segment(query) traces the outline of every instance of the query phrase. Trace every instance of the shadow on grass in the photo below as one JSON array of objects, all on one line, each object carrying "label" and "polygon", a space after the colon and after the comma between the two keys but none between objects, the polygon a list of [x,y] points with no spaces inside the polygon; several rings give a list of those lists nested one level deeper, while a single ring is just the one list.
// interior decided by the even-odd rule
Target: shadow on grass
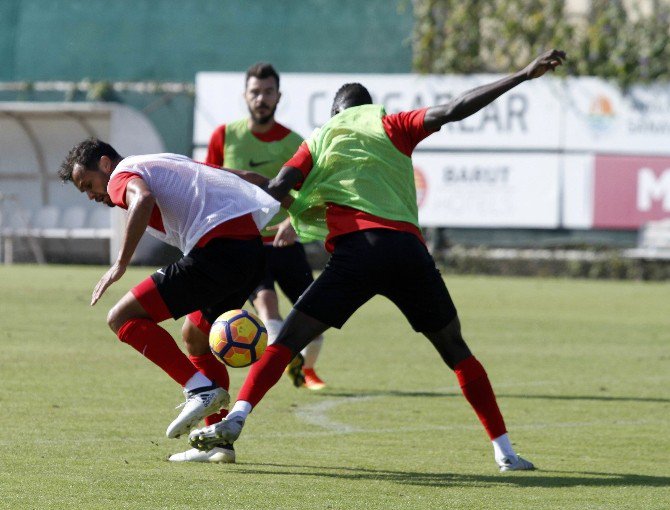
[{"label": "shadow on grass", "polygon": [[[665,403],[670,403],[670,398],[640,397],[609,396],[605,395],[537,395],[500,393],[496,392],[497,397],[503,399],[510,399],[514,398],[519,399],[554,400],[579,401],[624,402]],[[356,397],[425,397],[429,398],[438,397],[459,397],[463,396],[458,392],[409,391],[395,390],[366,390],[354,392],[345,392],[329,391],[316,394],[322,397],[345,397],[349,398]]]},{"label": "shadow on grass", "polygon": [[545,470],[488,475],[379,470],[362,468],[323,466],[307,466],[271,463],[237,463],[235,471],[242,474],[259,475],[313,477],[368,481],[385,481],[405,485],[444,487],[457,486],[505,486],[553,488],[582,486],[587,487],[669,487],[670,477],[631,474]]},{"label": "shadow on grass", "polygon": [[461,397],[461,393],[451,392],[415,391],[388,390],[363,390],[359,391],[323,391],[315,394],[318,396],[323,397],[343,397],[348,398],[371,397],[441,397]]}]

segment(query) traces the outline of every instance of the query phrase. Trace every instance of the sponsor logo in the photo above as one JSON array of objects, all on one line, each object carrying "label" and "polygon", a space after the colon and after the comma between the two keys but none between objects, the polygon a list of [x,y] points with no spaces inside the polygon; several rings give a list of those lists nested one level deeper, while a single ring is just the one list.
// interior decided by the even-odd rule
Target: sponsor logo
[{"label": "sponsor logo", "polygon": [[612,127],[616,114],[613,107],[612,102],[606,95],[598,94],[591,102],[589,109],[588,122],[592,129],[597,132],[602,133],[606,132]]},{"label": "sponsor logo", "polygon": [[249,167],[252,168],[253,168],[267,164],[272,162],[271,160],[259,161],[255,161],[252,159],[250,159],[249,162]]},{"label": "sponsor logo", "polygon": [[664,157],[634,156],[604,156],[596,156],[594,178],[594,197],[593,224],[595,228],[612,228],[635,229],[650,221],[660,220],[670,217],[670,158]]},{"label": "sponsor logo", "polygon": [[447,184],[451,185],[456,184],[474,184],[493,185],[508,184],[510,176],[510,167],[502,165],[480,165],[452,165],[446,166],[443,170],[443,181]]},{"label": "sponsor logo", "polygon": [[645,212],[652,210],[654,203],[658,203],[664,212],[670,212],[670,168],[658,174],[652,168],[642,168],[638,170],[637,179],[637,210]]}]

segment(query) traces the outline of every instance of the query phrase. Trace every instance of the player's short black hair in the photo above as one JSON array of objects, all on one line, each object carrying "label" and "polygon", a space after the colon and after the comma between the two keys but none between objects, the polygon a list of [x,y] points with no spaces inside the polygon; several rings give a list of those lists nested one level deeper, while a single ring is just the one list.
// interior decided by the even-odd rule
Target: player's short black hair
[{"label": "player's short black hair", "polygon": [[97,164],[102,156],[108,156],[113,162],[122,159],[116,150],[111,145],[96,138],[89,138],[75,145],[68,153],[61,165],[58,174],[62,181],[66,182],[72,180],[72,172],[75,164],[79,164],[88,170],[97,170]]},{"label": "player's short black hair", "polygon": [[278,90],[280,81],[279,75],[272,65],[267,62],[258,62],[247,69],[246,73],[245,84],[249,82],[247,81],[252,77],[259,79],[263,79],[271,77],[274,77]]},{"label": "player's short black hair", "polygon": [[350,107],[364,105],[373,103],[372,97],[366,87],[365,87],[359,83],[346,83],[336,92],[331,109],[331,116],[333,116],[345,109]]}]

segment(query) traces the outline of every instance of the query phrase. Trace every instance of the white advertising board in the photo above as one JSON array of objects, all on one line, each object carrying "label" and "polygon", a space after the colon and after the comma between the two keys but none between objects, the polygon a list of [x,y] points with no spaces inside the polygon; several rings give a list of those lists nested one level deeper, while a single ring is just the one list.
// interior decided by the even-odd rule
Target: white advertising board
[{"label": "white advertising board", "polygon": [[[277,110],[277,119],[305,137],[329,119],[332,100],[338,88],[346,82],[360,82],[368,88],[375,102],[384,104],[389,113],[446,103],[453,96],[501,77],[494,75],[452,76],[386,75],[312,74],[282,73],[281,80],[282,97]],[[559,146],[560,89],[553,78],[523,83],[468,119],[444,126],[441,131],[422,142],[420,148],[445,149],[490,149],[501,148],[557,150]],[[206,146],[213,130],[219,125],[248,115],[243,98],[244,73],[198,73],[196,80],[196,96],[194,134],[195,147]]]},{"label": "white advertising board", "polygon": [[554,155],[482,154],[451,154],[417,153],[414,158],[420,224],[425,226],[555,228],[559,226],[559,157]]}]

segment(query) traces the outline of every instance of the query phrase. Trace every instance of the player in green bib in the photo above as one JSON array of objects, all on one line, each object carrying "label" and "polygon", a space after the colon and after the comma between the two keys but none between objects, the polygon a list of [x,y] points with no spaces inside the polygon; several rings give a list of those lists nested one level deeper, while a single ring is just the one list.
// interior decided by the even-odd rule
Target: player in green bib
[{"label": "player in green bib", "polygon": [[[414,329],[429,339],[447,366],[454,371],[463,393],[477,415],[492,443],[495,461],[501,471],[532,470],[535,465],[518,455],[512,445],[487,374],[464,340],[457,312],[440,273],[426,247],[419,228],[411,154],[417,144],[445,124],[469,117],[512,88],[561,65],[566,53],[550,49],[522,70],[489,84],[471,90],[442,105],[389,115],[382,106],[373,104],[369,92],[359,83],[346,84],[336,93],[331,112],[332,118],[307,141],[267,186],[268,192],[277,199],[286,197],[290,190],[300,185],[299,193],[289,211],[297,232],[310,239],[324,239],[331,256],[326,268],[293,307],[277,340],[252,367],[226,420],[212,426],[191,432],[191,445],[204,450],[222,440],[233,442],[239,437],[247,417],[267,392],[279,379],[287,363],[314,336],[331,327],[340,328],[357,309],[374,296],[383,295],[398,307]],[[414,422],[411,414],[398,417],[403,427]],[[401,386],[403,374],[397,374]]]}]

